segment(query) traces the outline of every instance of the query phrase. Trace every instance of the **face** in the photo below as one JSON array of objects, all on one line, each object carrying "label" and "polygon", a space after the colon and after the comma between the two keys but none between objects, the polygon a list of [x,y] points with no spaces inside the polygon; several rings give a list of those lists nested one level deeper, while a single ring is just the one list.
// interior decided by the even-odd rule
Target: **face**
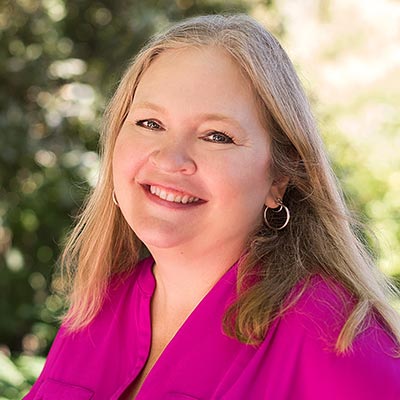
[{"label": "face", "polygon": [[249,84],[231,57],[221,48],[206,47],[167,50],[154,60],[139,82],[130,111],[117,138],[113,156],[113,176],[115,192],[122,212],[129,225],[150,251],[160,248],[179,249],[196,247],[208,251],[228,249],[240,255],[250,232],[262,222],[263,205],[276,206],[273,180],[269,170],[270,160],[269,138],[260,121],[255,98]]}]

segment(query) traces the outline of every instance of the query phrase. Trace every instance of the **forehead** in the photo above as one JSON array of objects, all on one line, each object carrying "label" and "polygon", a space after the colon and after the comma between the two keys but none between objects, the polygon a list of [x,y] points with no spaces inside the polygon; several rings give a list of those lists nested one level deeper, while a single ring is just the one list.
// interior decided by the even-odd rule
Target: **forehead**
[{"label": "forehead", "polygon": [[258,104],[249,79],[245,76],[236,60],[223,48],[214,46],[193,47],[166,50],[156,57],[141,77],[135,92],[133,102],[161,102],[164,107],[166,102],[170,105],[185,105],[185,110],[192,106],[208,109],[217,107],[234,113],[241,109],[252,113],[257,112]]}]

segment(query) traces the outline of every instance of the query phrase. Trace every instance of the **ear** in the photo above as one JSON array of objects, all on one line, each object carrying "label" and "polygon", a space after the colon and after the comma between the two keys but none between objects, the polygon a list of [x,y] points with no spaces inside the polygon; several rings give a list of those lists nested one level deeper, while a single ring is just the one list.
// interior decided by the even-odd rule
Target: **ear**
[{"label": "ear", "polygon": [[268,194],[266,198],[265,204],[267,207],[274,208],[278,207],[279,205],[277,201],[279,199],[283,199],[286,190],[289,182],[289,177],[283,176],[282,176],[273,180]]}]

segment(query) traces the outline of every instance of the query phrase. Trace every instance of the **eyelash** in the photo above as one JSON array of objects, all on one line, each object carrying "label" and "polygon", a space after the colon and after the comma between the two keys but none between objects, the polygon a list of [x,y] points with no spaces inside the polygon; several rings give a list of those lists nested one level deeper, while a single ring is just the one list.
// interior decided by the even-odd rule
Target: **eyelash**
[{"label": "eyelash", "polygon": [[[147,129],[153,130],[157,130],[163,127],[157,122],[153,120],[139,120],[134,123],[138,126],[143,127]],[[144,125],[147,123],[152,123],[157,125],[158,127],[156,128]]]},{"label": "eyelash", "polygon": [[[202,137],[205,140],[214,143],[219,143],[226,144],[235,143],[233,137],[226,132],[224,131],[213,131]],[[154,131],[161,129],[162,129],[162,126],[157,122],[153,120],[139,120],[134,123],[138,126]],[[227,142],[221,141],[215,141],[207,139],[207,138],[212,135],[218,135],[223,136],[229,140]],[[146,124],[151,124],[149,123],[158,125],[156,126],[158,127],[151,127]]]},{"label": "eyelash", "polygon": [[229,144],[230,143],[235,143],[233,139],[227,132],[221,131],[212,131],[203,138],[206,138],[212,135],[218,135],[223,136],[228,139],[228,142],[216,141],[204,139],[210,142],[217,143]]}]

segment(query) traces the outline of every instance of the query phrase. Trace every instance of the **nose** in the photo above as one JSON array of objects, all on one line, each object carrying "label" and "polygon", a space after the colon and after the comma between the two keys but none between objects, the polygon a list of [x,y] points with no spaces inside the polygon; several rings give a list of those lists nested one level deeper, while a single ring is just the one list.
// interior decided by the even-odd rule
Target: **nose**
[{"label": "nose", "polygon": [[182,173],[188,175],[193,174],[197,168],[195,161],[189,154],[187,147],[187,143],[179,142],[176,140],[169,140],[169,141],[156,149],[150,154],[149,159],[150,163],[155,167],[160,170],[167,173]]}]

